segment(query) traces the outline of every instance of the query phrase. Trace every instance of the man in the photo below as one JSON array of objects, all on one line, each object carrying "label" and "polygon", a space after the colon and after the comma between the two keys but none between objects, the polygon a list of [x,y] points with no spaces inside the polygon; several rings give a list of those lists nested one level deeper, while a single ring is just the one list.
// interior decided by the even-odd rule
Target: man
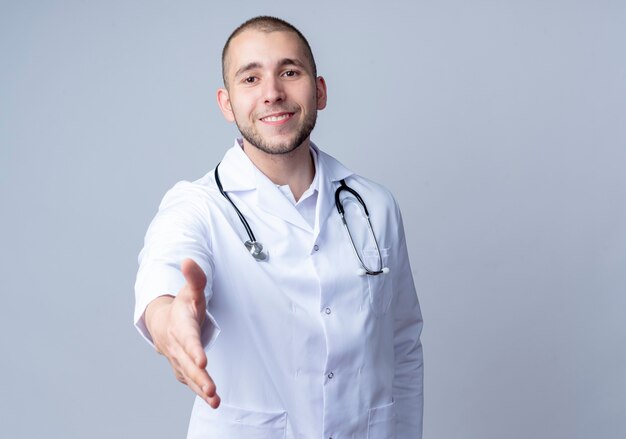
[{"label": "man", "polygon": [[[217,92],[218,105],[227,120],[236,123],[243,138],[237,140],[217,168],[193,183],[180,182],[166,194],[145,238],[136,285],[135,323],[142,333],[171,364],[177,378],[197,394],[187,438],[351,438],[421,438],[423,365],[420,338],[422,320],[409,264],[401,217],[394,199],[386,189],[355,174],[310,142],[318,111],[326,106],[327,91],[324,79],[318,76],[309,43],[295,27],[275,17],[257,17],[242,24],[227,41],[222,56],[224,87]],[[346,229],[338,210],[345,211]],[[370,212],[371,227],[364,212]]]}]

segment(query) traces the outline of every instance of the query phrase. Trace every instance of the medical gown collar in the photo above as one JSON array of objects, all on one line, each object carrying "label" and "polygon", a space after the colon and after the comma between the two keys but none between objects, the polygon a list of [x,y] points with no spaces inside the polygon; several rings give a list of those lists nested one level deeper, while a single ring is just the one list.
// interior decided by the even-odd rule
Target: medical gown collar
[{"label": "medical gown collar", "polygon": [[[243,191],[256,189],[256,169],[254,165],[245,153],[240,145],[241,139],[235,139],[234,145],[226,153],[220,165],[220,176],[225,191]],[[321,151],[312,141],[310,145],[316,151],[318,160],[318,170],[322,178],[327,181],[336,182],[346,178],[354,173],[337,160]],[[318,184],[323,185],[322,180]]]}]

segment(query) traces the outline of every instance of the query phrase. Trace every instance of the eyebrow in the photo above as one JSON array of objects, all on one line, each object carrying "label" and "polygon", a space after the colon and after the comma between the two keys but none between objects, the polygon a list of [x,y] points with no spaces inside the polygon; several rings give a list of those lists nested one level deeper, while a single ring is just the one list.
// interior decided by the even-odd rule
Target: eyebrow
[{"label": "eyebrow", "polygon": [[[262,63],[254,61],[244,65],[238,69],[235,73],[235,77],[237,77],[248,71],[260,68],[262,67]],[[292,65],[299,67],[306,70],[306,66],[300,60],[291,58],[285,58],[279,61],[278,66],[281,67]]]}]

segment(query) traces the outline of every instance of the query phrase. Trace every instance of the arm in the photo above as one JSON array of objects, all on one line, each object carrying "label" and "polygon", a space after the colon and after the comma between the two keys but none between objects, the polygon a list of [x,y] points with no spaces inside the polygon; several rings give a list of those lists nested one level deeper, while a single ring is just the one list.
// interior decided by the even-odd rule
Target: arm
[{"label": "arm", "polygon": [[394,320],[394,337],[395,371],[393,393],[396,408],[397,424],[397,434],[399,438],[418,439],[422,438],[423,396],[423,357],[420,336],[423,322],[415,288],[409,260],[401,215],[396,206],[399,233],[397,258],[396,262],[397,268],[392,267],[396,297],[393,304]]},{"label": "arm", "polygon": [[187,386],[214,408],[219,407],[220,399],[216,392],[216,386],[206,370],[207,360],[201,341],[201,328],[205,318],[206,304],[204,293],[206,282],[206,275],[192,259],[186,259],[180,267],[186,280],[186,284],[175,297],[168,295],[161,296],[152,301],[146,309],[144,318],[146,326],[158,352],[167,358],[178,380]]},{"label": "arm", "polygon": [[207,229],[206,215],[202,208],[203,194],[188,183],[180,183],[166,194],[146,234],[144,246],[139,257],[140,265],[135,286],[136,299],[135,314],[135,325],[147,341],[155,347],[158,352],[166,356],[178,378],[212,406],[217,407],[220,398],[215,394],[215,386],[206,370],[206,356],[203,347],[212,344],[219,332],[219,328],[206,306],[213,292],[206,280],[212,278],[212,257]]}]

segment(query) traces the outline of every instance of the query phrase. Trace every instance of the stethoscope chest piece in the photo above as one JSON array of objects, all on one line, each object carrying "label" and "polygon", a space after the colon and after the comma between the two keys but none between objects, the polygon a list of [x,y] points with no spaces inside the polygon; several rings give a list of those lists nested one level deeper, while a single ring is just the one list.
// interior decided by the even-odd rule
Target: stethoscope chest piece
[{"label": "stethoscope chest piece", "polygon": [[254,259],[257,261],[266,261],[269,256],[267,251],[263,251],[263,245],[257,241],[246,219],[224,190],[220,180],[218,171],[219,163],[215,169],[215,180],[220,192],[232,206],[236,212],[244,227],[249,238],[244,244],[246,248]]},{"label": "stethoscope chest piece", "polygon": [[[378,242],[374,233],[365,202],[357,192],[346,184],[343,178],[335,193],[335,201],[336,207],[348,236],[352,248],[360,266],[357,272],[358,275],[367,275],[374,276],[389,273],[389,268],[384,266]],[[368,224],[369,232],[374,243],[378,254],[378,268],[374,269],[367,266],[358,252],[345,218],[343,204],[340,195],[344,190],[352,194],[362,206]],[[220,193],[224,196],[233,207],[246,231],[249,238],[244,244],[247,250],[256,261],[267,261],[269,257],[268,252],[263,250],[263,245],[257,241],[248,222],[232,200],[224,190],[220,180],[218,171],[219,162],[215,169],[214,177]]]},{"label": "stethoscope chest piece", "polygon": [[247,240],[244,244],[254,259],[258,261],[263,261],[267,260],[269,256],[267,252],[263,250],[263,245],[257,241],[253,241]]}]

